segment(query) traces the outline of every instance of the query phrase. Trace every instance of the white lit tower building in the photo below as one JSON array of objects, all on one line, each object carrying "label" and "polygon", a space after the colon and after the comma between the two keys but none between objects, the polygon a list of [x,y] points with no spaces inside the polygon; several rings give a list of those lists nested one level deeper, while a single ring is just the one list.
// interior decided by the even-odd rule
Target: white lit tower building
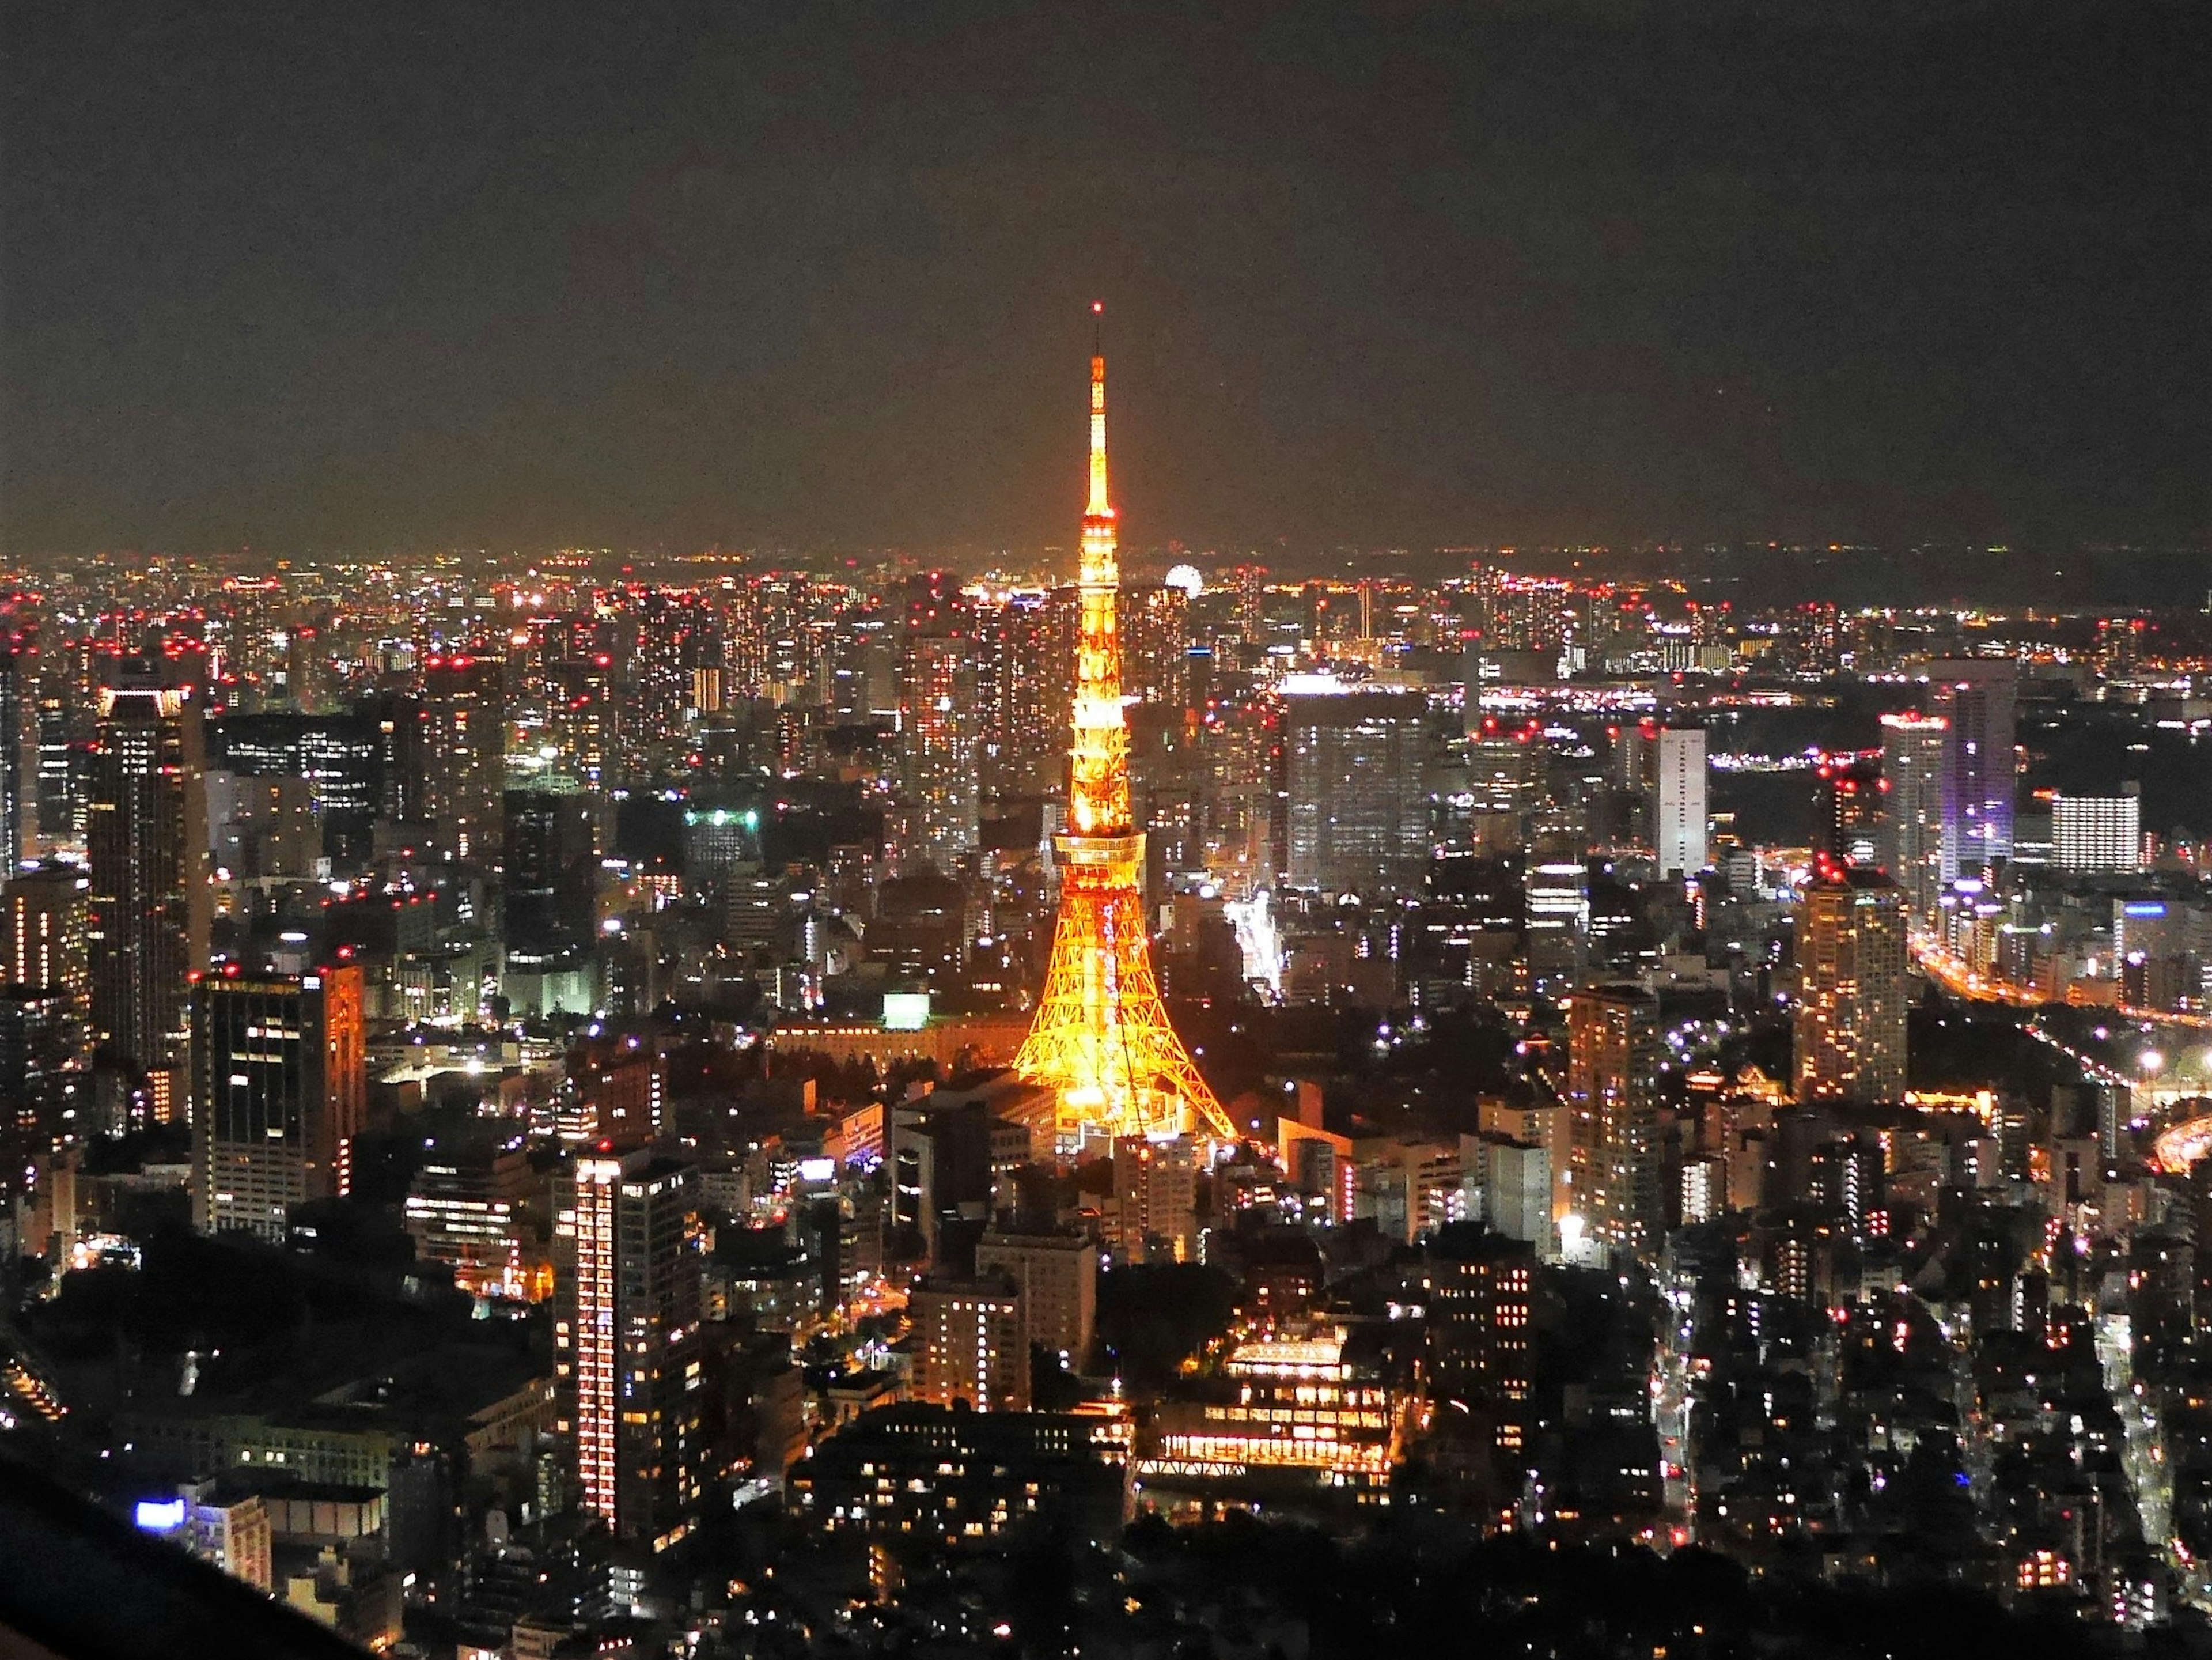
[{"label": "white lit tower building", "polygon": [[1701,727],[1666,727],[1657,732],[1652,752],[1652,826],[1659,877],[1692,877],[1705,867],[1708,857],[1707,772],[1706,735]]},{"label": "white lit tower building", "polygon": [[594,1153],[577,1159],[572,1206],[560,1217],[561,1242],[572,1256],[562,1275],[556,1322],[556,1374],[565,1429],[572,1441],[581,1506],[617,1537],[661,1549],[684,1537],[696,1522],[703,1483],[701,1279],[694,1237],[696,1167],[641,1150],[622,1158]]},{"label": "white lit tower building", "polygon": [[2051,799],[2054,859],[2061,870],[2079,873],[2133,873],[2142,869],[2142,848],[2140,785],[2130,782],[2117,797],[2089,797],[2057,794]]},{"label": "white lit tower building", "polygon": [[1935,915],[1942,888],[1943,780],[1949,723],[1945,716],[1888,713],[1881,717],[1882,776],[1888,787],[1882,806],[1881,860],[1899,888],[1910,916],[1924,921]]}]

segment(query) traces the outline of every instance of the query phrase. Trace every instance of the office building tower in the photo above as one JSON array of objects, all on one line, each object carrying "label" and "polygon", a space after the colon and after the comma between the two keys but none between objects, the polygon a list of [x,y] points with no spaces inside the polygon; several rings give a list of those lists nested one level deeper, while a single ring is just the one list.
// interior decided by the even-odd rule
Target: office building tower
[{"label": "office building tower", "polygon": [[1570,1152],[1574,1203],[1588,1231],[1621,1249],[1638,1250],[1654,1244],[1664,1224],[1658,1085],[1662,1049],[1657,1000],[1639,986],[1622,984],[1587,987],[1572,994],[1568,1008]]},{"label": "office building tower", "polygon": [[1325,893],[1390,894],[1416,887],[1425,874],[1431,853],[1430,727],[1425,699],[1406,693],[1325,692],[1284,698],[1280,750],[1286,824],[1279,865],[1284,882],[1293,888]]},{"label": "office building tower", "polygon": [[505,781],[505,665],[499,657],[464,654],[431,655],[424,660],[422,702],[425,718],[422,729],[423,812],[432,824],[436,845],[451,860],[482,861],[497,859],[501,798]]},{"label": "office building tower", "polygon": [[186,1042],[186,997],[190,977],[207,967],[211,926],[201,709],[190,689],[159,687],[142,668],[100,696],[88,806],[88,891],[86,929],[94,1041],[110,1061],[151,1073],[182,1064]]},{"label": "office building tower", "polygon": [[1815,768],[1815,853],[1842,865],[1873,865],[1879,862],[1882,801],[1889,788],[1877,764],[1869,759],[1825,760]]},{"label": "office building tower", "polygon": [[565,780],[546,775],[526,789],[509,789],[502,794],[504,915],[502,927],[507,969],[513,973],[543,976],[571,972],[580,966],[596,942],[596,885],[599,869],[598,824],[593,799]]},{"label": "office building tower", "polygon": [[1662,878],[1693,875],[1706,867],[1708,850],[1706,734],[1702,728],[1661,728],[1653,748],[1652,823],[1657,872]]},{"label": "office building tower", "polygon": [[2139,785],[2125,784],[2118,796],[2108,797],[2054,795],[2051,805],[2054,857],[2060,869],[2075,873],[2133,873],[2142,867]]},{"label": "office building tower", "polygon": [[906,601],[906,630],[900,662],[901,787],[912,812],[912,863],[927,862],[951,874],[976,851],[980,818],[979,745],[981,727],[975,671],[977,646],[974,614],[945,573],[933,573],[911,585]]},{"label": "office building tower", "polygon": [[1882,806],[1882,861],[1902,891],[1911,916],[1924,919],[1934,915],[1942,889],[1943,772],[1949,724],[1946,717],[1888,713],[1881,717],[1883,781],[1887,787]]},{"label": "office building tower", "polygon": [[975,1249],[978,1277],[1011,1281],[1019,1292],[1025,1341],[1061,1358],[1072,1370],[1083,1367],[1095,1332],[1098,1251],[1088,1238],[1078,1234],[994,1231],[985,1233]]},{"label": "office building tower", "polygon": [[1498,1444],[1507,1450],[1520,1449],[1526,1429],[1526,1408],[1533,1389],[1533,1289],[1536,1256],[1527,1243],[1476,1230],[1452,1228],[1443,1231],[1420,1259],[1405,1271],[1417,1279],[1424,1305],[1426,1371],[1434,1396],[1484,1408],[1497,1422]]},{"label": "office building tower", "polygon": [[0,885],[0,982],[32,988],[58,989],[80,1002],[88,996],[90,983],[85,927],[91,879],[82,866],[52,862],[21,869]]},{"label": "office building tower", "polygon": [[1929,665],[1936,712],[1948,721],[1941,784],[1942,820],[1941,879],[1945,886],[1962,878],[1978,878],[2012,856],[2015,768],[2016,668],[2011,662],[1991,660],[1952,660]]},{"label": "office building tower", "polygon": [[1795,1067],[1798,1100],[1844,1099],[1872,1103],[1901,1099],[1906,1083],[1905,1005],[1906,934],[1902,892],[1880,871],[1844,867],[1829,861],[1819,867],[1802,894],[1797,940],[1798,995]]},{"label": "office building tower", "polygon": [[556,1373],[573,1444],[581,1505],[621,1540],[647,1542],[658,1551],[683,1538],[696,1521],[703,1481],[701,1276],[695,1237],[696,1169],[689,1164],[641,1150],[622,1158],[592,1153],[577,1159],[572,1210],[561,1222],[574,1251],[556,1322]]},{"label": "office building tower", "polygon": [[36,660],[21,635],[0,636],[0,876],[12,871],[17,863],[33,855],[38,834],[37,744],[35,711],[37,691]]},{"label": "office building tower", "polygon": [[193,1145],[191,1185],[195,1225],[207,1231],[243,1231],[280,1243],[289,1237],[289,1208],[311,1201],[343,1196],[350,1189],[352,1144],[364,1126],[367,1097],[363,971],[356,964],[337,964],[295,978],[211,977],[199,982],[193,999],[191,1079]]},{"label": "office building tower", "polygon": [[1546,829],[1533,837],[1522,872],[1525,921],[1523,952],[1533,987],[1540,990],[1578,979],[1587,962],[1590,918],[1588,866],[1582,854],[1579,836],[1564,829]]},{"label": "office building tower", "polygon": [[554,1289],[542,1253],[530,1250],[523,1208],[535,1190],[542,1196],[544,1183],[532,1171],[522,1137],[484,1139],[452,1146],[441,1137],[412,1180],[403,1208],[403,1224],[421,1259],[451,1267],[456,1288],[477,1297],[540,1300]]},{"label": "office building tower", "polygon": [[912,1392],[915,1399],[946,1406],[963,1402],[978,1412],[1027,1410],[1030,1401],[1030,1353],[1024,1328],[1022,1294],[1014,1281],[1004,1276],[982,1276],[971,1280],[928,1276],[908,1296],[908,1312],[916,1339]]}]

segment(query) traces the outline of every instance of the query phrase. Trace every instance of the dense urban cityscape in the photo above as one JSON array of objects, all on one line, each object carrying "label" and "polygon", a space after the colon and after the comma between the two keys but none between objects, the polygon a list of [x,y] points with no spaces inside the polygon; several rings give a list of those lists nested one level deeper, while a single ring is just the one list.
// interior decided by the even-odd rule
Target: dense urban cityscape
[{"label": "dense urban cityscape", "polygon": [[2185,0],[653,0],[10,2],[0,17],[0,1660],[2212,1660],[2212,9]]},{"label": "dense urban cityscape", "polygon": [[[1118,551],[1103,355],[1091,359],[1091,491],[1080,549],[950,569],[905,556],[471,553],[370,562],[90,559],[15,574],[0,678],[7,1297],[0,1430],[15,1457],[372,1651],[447,1657],[896,1652],[933,1644],[1046,1652],[1306,1654],[1377,1618],[1538,1645],[1559,1635],[1561,1571],[1598,1652],[1731,1652],[1757,1633],[1811,1642],[1932,1596],[2087,1651],[2211,1636],[2212,1171],[2212,605],[2099,611],[1760,604],[1717,550],[1644,550],[1680,575],[1601,575],[1606,550],[1446,550],[1434,580],[1386,550],[1297,579],[1249,554]],[[1477,1563],[1473,1603],[1422,1581]]]}]

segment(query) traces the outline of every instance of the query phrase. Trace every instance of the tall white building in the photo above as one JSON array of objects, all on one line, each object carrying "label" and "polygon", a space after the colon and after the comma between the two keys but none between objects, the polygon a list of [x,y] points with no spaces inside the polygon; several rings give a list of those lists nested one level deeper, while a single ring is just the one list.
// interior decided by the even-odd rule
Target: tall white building
[{"label": "tall white building", "polygon": [[1883,808],[1882,858],[1913,916],[1924,920],[1934,914],[1942,886],[1943,769],[1950,722],[1942,716],[1886,713],[1881,717],[1883,779],[1889,787]]},{"label": "tall white building", "polygon": [[2062,870],[2082,873],[2137,871],[2141,866],[2140,787],[2129,783],[2117,797],[2054,796],[2052,802],[2053,848],[2056,861]]},{"label": "tall white building", "polygon": [[1653,830],[1660,877],[1689,876],[1705,868],[1707,861],[1708,838],[1706,734],[1702,728],[1665,728],[1658,733],[1655,762]]}]

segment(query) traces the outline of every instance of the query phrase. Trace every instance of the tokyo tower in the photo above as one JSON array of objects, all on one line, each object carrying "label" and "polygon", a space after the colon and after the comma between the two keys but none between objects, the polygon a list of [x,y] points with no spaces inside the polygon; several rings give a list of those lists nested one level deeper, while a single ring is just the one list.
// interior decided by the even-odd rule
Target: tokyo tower
[{"label": "tokyo tower", "polygon": [[1194,1131],[1231,1139],[1234,1128],[1170,1024],[1152,966],[1141,885],[1146,836],[1133,826],[1117,627],[1118,565],[1115,515],[1108,491],[1105,375],[1103,348],[1095,347],[1091,362],[1089,502],[1083,520],[1079,579],[1079,628],[1066,830],[1054,839],[1062,871],[1062,888],[1049,968],[1032,1026],[1013,1063],[1018,1074],[1057,1092],[1056,1130],[1062,1139],[1135,1135],[1163,1140]]}]

